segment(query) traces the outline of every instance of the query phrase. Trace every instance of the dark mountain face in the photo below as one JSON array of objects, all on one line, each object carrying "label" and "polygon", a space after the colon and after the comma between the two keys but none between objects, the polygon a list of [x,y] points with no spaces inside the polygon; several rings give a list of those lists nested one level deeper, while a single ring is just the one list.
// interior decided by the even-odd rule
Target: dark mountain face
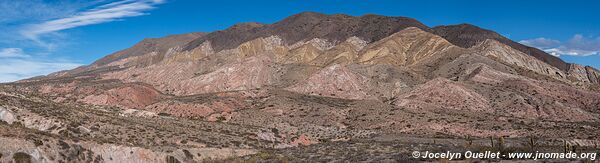
[{"label": "dark mountain face", "polygon": [[502,36],[496,32],[484,29],[468,24],[460,24],[458,25],[440,26],[432,28],[433,33],[440,36],[444,38],[455,45],[465,48],[471,47],[487,39],[492,39],[500,42],[509,46],[526,54],[533,56],[538,59],[560,69],[567,72],[569,68],[569,64],[563,61],[557,57],[551,55],[541,50],[531,47],[520,44]]},{"label": "dark mountain face", "polygon": [[289,17],[277,23],[267,25],[251,24],[245,24],[237,25],[222,31],[214,32],[190,42],[183,50],[190,50],[196,48],[205,41],[210,41],[214,50],[218,51],[233,48],[242,43],[256,38],[277,35],[283,39],[284,43],[291,44],[303,40],[309,40],[315,38],[327,39],[333,42],[341,42],[350,37],[356,36],[370,42],[376,41],[408,27],[416,27],[424,30],[429,31],[428,27],[416,20],[404,17],[390,17],[375,15],[368,15],[357,17],[339,14],[331,15],[327,15],[318,13],[304,12]]}]

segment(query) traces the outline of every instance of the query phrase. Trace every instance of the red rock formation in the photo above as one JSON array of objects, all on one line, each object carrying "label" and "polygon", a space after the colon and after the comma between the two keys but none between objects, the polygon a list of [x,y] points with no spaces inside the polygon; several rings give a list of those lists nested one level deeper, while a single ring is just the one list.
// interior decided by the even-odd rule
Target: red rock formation
[{"label": "red rock formation", "polygon": [[118,106],[126,108],[133,108],[138,109],[143,108],[148,105],[158,102],[161,94],[157,91],[151,87],[142,85],[137,85],[134,84],[130,85],[126,85],[121,87],[115,88],[96,94],[89,95],[78,101],[85,103],[99,105],[103,105]]}]

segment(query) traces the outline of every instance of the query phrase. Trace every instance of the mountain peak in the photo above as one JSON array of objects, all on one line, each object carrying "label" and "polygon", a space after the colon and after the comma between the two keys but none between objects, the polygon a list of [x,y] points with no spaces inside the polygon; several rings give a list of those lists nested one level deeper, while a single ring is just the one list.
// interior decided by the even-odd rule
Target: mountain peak
[{"label": "mountain peak", "polygon": [[439,35],[445,38],[454,43],[458,46],[460,46],[464,48],[468,48],[473,46],[488,39],[498,39],[503,37],[497,33],[493,31],[487,30],[471,24],[464,23],[462,24],[443,26],[437,26],[433,28],[435,34]]},{"label": "mountain peak", "polygon": [[425,30],[429,30],[429,27],[414,19],[403,17],[390,17],[374,15],[366,15],[358,17],[341,14],[334,14],[330,15],[313,12],[303,12],[291,16],[275,23],[249,29],[231,28],[221,31],[215,32],[199,38],[191,42],[184,47],[184,50],[191,50],[199,46],[206,41],[210,41],[213,46],[213,49],[217,51],[234,48],[244,42],[261,37],[266,37],[276,35],[281,37],[286,44],[292,44],[301,41],[306,41],[316,38],[325,39],[334,42],[342,42],[348,38],[355,36],[371,42],[381,39],[408,27],[416,27]]},{"label": "mountain peak", "polygon": [[307,17],[317,17],[328,16],[325,14],[316,12],[308,11],[303,11],[305,12],[301,12],[290,16],[287,18]]},{"label": "mountain peak", "polygon": [[231,28],[255,28],[264,26],[264,24],[256,22],[246,22],[242,23],[238,23],[230,27]]},{"label": "mountain peak", "polygon": [[466,23],[462,23],[460,24],[454,25],[444,26],[447,27],[457,27],[465,29],[466,28],[479,29],[483,29],[479,27],[472,24]]}]

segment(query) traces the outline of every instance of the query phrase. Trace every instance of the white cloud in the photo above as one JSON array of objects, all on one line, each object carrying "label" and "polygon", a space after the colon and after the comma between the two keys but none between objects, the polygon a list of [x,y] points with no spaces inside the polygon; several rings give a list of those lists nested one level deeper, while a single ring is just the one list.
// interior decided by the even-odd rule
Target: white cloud
[{"label": "white cloud", "polygon": [[0,60],[0,83],[6,82],[10,82],[42,75],[46,75],[50,73],[59,71],[64,70],[72,69],[82,65],[82,64],[72,62],[68,61],[42,61],[30,59],[18,58],[9,58]]},{"label": "white cloud", "polygon": [[560,41],[546,38],[540,37],[542,38],[538,38],[527,40],[525,40],[519,41],[519,43],[539,48],[548,48],[556,46],[560,44]]},{"label": "white cloud", "polygon": [[576,34],[570,39],[565,42],[561,42],[557,40],[550,39],[544,38],[539,38],[519,41],[519,43],[538,48],[543,50],[554,56],[567,55],[577,56],[581,56],[600,55],[600,37],[592,38],[594,37],[585,37],[579,34]]},{"label": "white cloud", "polygon": [[163,0],[122,0],[94,7],[90,9],[75,13],[69,16],[50,20],[39,23],[29,25],[20,31],[20,34],[26,38],[38,42],[43,46],[46,45],[40,38],[44,35],[53,33],[64,30],[83,26],[103,23],[120,20],[123,18],[145,15],[145,11],[155,8],[155,5],[163,3]]},{"label": "white cloud", "polygon": [[0,49],[0,58],[22,58],[29,57],[29,55],[26,55],[23,51],[22,49],[18,48],[2,48],[4,49]]},{"label": "white cloud", "polygon": [[37,58],[31,57],[27,54],[20,48],[5,48],[0,50],[0,83],[5,82],[10,82],[33,77],[42,75],[46,75],[53,72],[64,70],[72,69],[82,65],[73,61],[65,60],[42,59],[38,56]]}]

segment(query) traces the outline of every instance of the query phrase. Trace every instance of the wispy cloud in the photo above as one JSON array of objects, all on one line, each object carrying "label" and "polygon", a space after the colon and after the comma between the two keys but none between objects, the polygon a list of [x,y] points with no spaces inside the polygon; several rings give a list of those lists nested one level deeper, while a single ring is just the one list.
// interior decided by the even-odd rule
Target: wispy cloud
[{"label": "wispy cloud", "polygon": [[560,45],[560,41],[546,38],[540,37],[542,38],[538,38],[527,40],[523,40],[519,42],[519,43],[539,48],[547,48],[554,47]]},{"label": "wispy cloud", "polygon": [[20,29],[20,34],[26,38],[37,42],[43,45],[48,45],[41,39],[43,35],[53,34],[59,31],[83,26],[103,23],[120,20],[124,18],[145,15],[147,11],[155,8],[155,6],[164,2],[163,0],[123,0],[97,6],[90,9],[75,13],[69,16],[50,20],[39,23],[29,25],[21,30]]},{"label": "wispy cloud", "polygon": [[40,59],[29,57],[30,55],[25,54],[23,50],[18,48],[5,48],[0,51],[0,83],[6,82],[10,82],[33,77],[37,76],[44,75],[54,72],[63,70],[72,69],[82,65],[82,64],[67,60]]},{"label": "wispy cloud", "polygon": [[26,58],[31,56],[25,54],[21,48],[2,48],[4,49],[0,49],[0,58]]},{"label": "wispy cloud", "polygon": [[558,56],[562,55],[581,56],[600,55],[600,37],[592,38],[594,37],[586,37],[580,34],[576,34],[571,38],[567,41],[563,42],[557,40],[545,38],[539,38],[527,40],[523,40],[519,42],[526,45],[535,47],[543,50],[553,55]]},{"label": "wispy cloud", "polygon": [[10,59],[4,60],[2,65],[0,65],[0,83],[17,81],[18,80],[29,78],[37,76],[44,75],[54,72],[71,69],[81,66],[81,64],[69,62],[65,62],[57,61],[53,62],[45,61],[38,61],[32,60],[20,59],[14,58],[16,59]]}]

